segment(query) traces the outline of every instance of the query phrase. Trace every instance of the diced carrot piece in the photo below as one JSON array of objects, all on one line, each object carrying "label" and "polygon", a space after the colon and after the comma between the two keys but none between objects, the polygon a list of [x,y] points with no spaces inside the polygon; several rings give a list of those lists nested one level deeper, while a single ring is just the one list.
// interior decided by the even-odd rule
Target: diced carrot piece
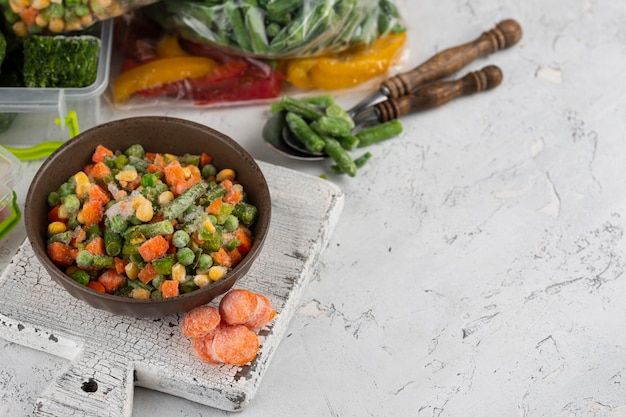
[{"label": "diced carrot piece", "polygon": [[92,156],[92,161],[96,163],[100,162],[104,162],[105,156],[113,156],[114,154],[111,150],[102,145],[98,144],[100,145],[97,145],[95,150]]},{"label": "diced carrot piece", "polygon": [[88,164],[83,167],[83,171],[86,175],[91,176],[91,174],[93,170],[95,164]]},{"label": "diced carrot piece", "polygon": [[87,285],[87,287],[91,288],[91,289],[102,293],[106,293],[106,289],[105,289],[104,285],[97,281],[90,281]]},{"label": "diced carrot piece", "polygon": [[21,20],[25,22],[28,26],[33,26],[35,25],[35,21],[38,14],[38,10],[33,7],[29,7],[19,13]]},{"label": "diced carrot piece", "polygon": [[165,182],[170,186],[174,186],[174,185],[185,181],[185,178],[183,168],[176,159],[165,166],[164,168]]},{"label": "diced carrot piece", "polygon": [[221,185],[228,191],[231,189],[234,184],[233,183],[230,179],[225,179],[221,181],[220,184]]},{"label": "diced carrot piece", "polygon": [[109,269],[99,276],[97,281],[104,286],[106,293],[112,293],[122,286],[122,285],[126,280],[125,276],[117,272],[113,269]]},{"label": "diced carrot piece", "polygon": [[50,223],[58,221],[66,223],[68,222],[68,219],[61,219],[59,216],[59,209],[61,205],[57,205],[52,208],[48,213],[48,219]]},{"label": "diced carrot piece", "polygon": [[99,236],[96,236],[89,241],[85,247],[85,250],[89,251],[91,253],[96,256],[102,255],[106,255],[105,243],[103,238]]},{"label": "diced carrot piece", "polygon": [[229,256],[231,260],[231,267],[235,267],[243,258],[243,255],[239,252],[237,248],[234,249],[228,252]]},{"label": "diced carrot piece", "polygon": [[213,258],[213,261],[228,268],[232,267],[232,260],[229,254],[224,248],[221,248],[216,252],[211,253],[211,257]]},{"label": "diced carrot piece", "polygon": [[167,240],[163,236],[157,235],[147,240],[139,246],[138,250],[143,259],[147,262],[151,262],[153,260],[161,257],[166,254],[169,247]]},{"label": "diced carrot piece", "polygon": [[85,171],[86,173],[95,179],[103,179],[108,176],[111,172],[110,168],[103,162],[97,162],[91,166],[90,172]]},{"label": "diced carrot piece", "polygon": [[73,264],[75,260],[75,252],[71,246],[60,242],[54,242],[47,245],[47,253],[50,258],[56,265],[61,267],[65,267],[69,266]]},{"label": "diced carrot piece", "polygon": [[84,224],[87,226],[98,223],[102,220],[104,212],[103,207],[98,201],[88,201],[84,202],[81,212],[84,220]]},{"label": "diced carrot piece", "polygon": [[138,277],[142,283],[147,284],[153,279],[157,277],[159,275],[154,266],[150,263],[147,263],[139,272]]},{"label": "diced carrot piece", "polygon": [[101,187],[96,184],[92,184],[89,190],[89,200],[98,202],[102,206],[106,205],[110,200],[109,194]]},{"label": "diced carrot piece", "polygon": [[176,280],[166,280],[162,283],[161,287],[161,291],[163,299],[164,298],[169,298],[174,297],[179,295],[179,282]]},{"label": "diced carrot piece", "polygon": [[120,273],[120,274],[124,273],[126,264],[127,264],[125,261],[118,257],[114,257],[114,263],[116,272]]},{"label": "diced carrot piece", "polygon": [[157,153],[153,152],[145,152],[145,157],[148,161],[152,163],[155,159],[157,155]]},{"label": "diced carrot piece", "polygon": [[211,203],[207,208],[207,212],[210,214],[215,215],[219,215],[223,201],[222,198],[218,198],[212,202]]},{"label": "diced carrot piece", "polygon": [[229,204],[235,205],[240,202],[243,198],[243,194],[240,188],[238,187],[232,187],[228,189],[227,188],[227,193],[223,196],[223,201]]},{"label": "diced carrot piece", "polygon": [[203,152],[200,157],[200,167],[204,167],[206,165],[212,163],[213,159],[213,157],[212,156],[208,154]]},{"label": "diced carrot piece", "polygon": [[250,251],[252,244],[251,234],[249,229],[242,225],[240,225],[233,233],[234,237],[242,243],[237,247],[237,249],[243,257]]}]

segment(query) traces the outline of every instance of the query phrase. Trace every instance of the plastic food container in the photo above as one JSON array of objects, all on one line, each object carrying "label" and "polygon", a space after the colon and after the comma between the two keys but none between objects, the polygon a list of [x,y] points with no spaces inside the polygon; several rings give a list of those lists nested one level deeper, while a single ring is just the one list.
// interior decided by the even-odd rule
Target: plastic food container
[{"label": "plastic food container", "polygon": [[100,113],[100,97],[108,85],[113,33],[113,19],[101,23],[99,35],[101,42],[96,81],[88,87],[59,89],[55,88],[0,88],[0,113],[17,113],[15,118],[8,129],[0,134],[0,145],[11,147],[27,148],[45,142],[67,141],[80,132],[98,124]]},{"label": "plastic food container", "polygon": [[16,195],[13,189],[15,185],[22,177],[22,169],[21,164],[18,158],[1,146],[0,147],[0,240],[6,236],[21,219],[21,213],[16,201]]}]

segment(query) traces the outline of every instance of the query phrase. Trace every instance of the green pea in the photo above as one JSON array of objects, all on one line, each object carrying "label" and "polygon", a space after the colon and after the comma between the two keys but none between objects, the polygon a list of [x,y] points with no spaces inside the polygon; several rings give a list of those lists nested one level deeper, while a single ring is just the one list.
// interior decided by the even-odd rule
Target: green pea
[{"label": "green pea", "polygon": [[61,185],[57,191],[60,197],[64,197],[71,194],[74,194],[76,188],[75,184],[69,181],[62,184]]},{"label": "green pea", "polygon": [[193,250],[187,247],[184,247],[177,250],[176,256],[179,263],[186,266],[190,265],[194,262],[195,258],[195,254],[194,254]]},{"label": "green pea", "polygon": [[151,284],[154,288],[158,290],[158,289],[162,283],[166,280],[166,277],[162,275],[158,275],[158,276],[154,278],[151,282]]},{"label": "green pea", "polygon": [[145,155],[145,151],[141,144],[134,144],[125,150],[124,154],[129,157],[134,156],[139,158],[143,158]]},{"label": "green pea", "polygon": [[209,269],[213,264],[213,260],[211,256],[207,254],[203,253],[199,255],[197,265],[197,269],[200,270],[204,271]]},{"label": "green pea", "polygon": [[217,169],[214,165],[210,164],[207,164],[202,167],[201,174],[204,178],[208,178],[216,175],[217,171]]},{"label": "green pea", "polygon": [[223,224],[224,229],[228,232],[232,232],[237,229],[238,225],[239,225],[239,221],[237,217],[231,214],[226,218],[226,219]]},{"label": "green pea", "polygon": [[76,195],[74,194],[70,194],[65,196],[66,197],[62,200],[68,212],[71,214],[77,213],[80,207],[80,201]]},{"label": "green pea", "polygon": [[52,207],[56,206],[60,204],[61,204],[61,199],[59,195],[56,191],[54,191],[50,193],[49,192],[47,201],[49,206]]},{"label": "green pea", "polygon": [[190,234],[183,230],[178,230],[173,234],[172,238],[172,242],[176,248],[181,248],[185,247],[189,244],[190,240]]},{"label": "green pea", "polygon": [[88,284],[90,280],[90,276],[89,275],[86,271],[82,270],[76,270],[71,276],[74,280],[82,285],[86,285]]}]

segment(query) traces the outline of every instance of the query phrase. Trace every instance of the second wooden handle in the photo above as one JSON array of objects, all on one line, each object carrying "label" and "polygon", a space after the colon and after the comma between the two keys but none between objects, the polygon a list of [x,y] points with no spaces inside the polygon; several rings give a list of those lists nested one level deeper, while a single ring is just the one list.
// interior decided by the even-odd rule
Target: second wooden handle
[{"label": "second wooden handle", "polygon": [[478,71],[471,72],[459,79],[454,81],[442,81],[429,84],[419,89],[414,93],[397,98],[392,98],[374,105],[378,111],[379,121],[383,122],[395,119],[407,114],[419,111],[438,107],[458,97],[492,89],[501,84],[503,75],[499,67],[491,65],[484,68]]},{"label": "second wooden handle", "polygon": [[381,83],[381,90],[389,97],[396,98],[410,93],[421,85],[443,78],[456,72],[477,58],[514,45],[521,39],[522,29],[518,22],[512,19],[508,19],[499,23],[492,30],[485,32],[478,38],[471,42],[444,50],[409,72],[396,75]]}]

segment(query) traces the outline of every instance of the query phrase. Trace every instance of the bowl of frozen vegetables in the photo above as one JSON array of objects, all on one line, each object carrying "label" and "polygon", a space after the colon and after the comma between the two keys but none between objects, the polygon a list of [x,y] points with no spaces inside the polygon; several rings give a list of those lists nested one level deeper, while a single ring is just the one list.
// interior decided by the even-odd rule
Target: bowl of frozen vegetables
[{"label": "bowl of frozen vegetables", "polygon": [[25,201],[25,221],[27,236],[38,260],[52,278],[73,296],[96,308],[116,314],[135,317],[159,317],[184,312],[208,302],[229,290],[237,280],[245,276],[259,255],[270,225],[271,203],[268,185],[257,163],[236,141],[210,127],[186,120],[168,117],[148,116],[111,121],[85,131],[64,144],[45,160],[33,179]]}]

